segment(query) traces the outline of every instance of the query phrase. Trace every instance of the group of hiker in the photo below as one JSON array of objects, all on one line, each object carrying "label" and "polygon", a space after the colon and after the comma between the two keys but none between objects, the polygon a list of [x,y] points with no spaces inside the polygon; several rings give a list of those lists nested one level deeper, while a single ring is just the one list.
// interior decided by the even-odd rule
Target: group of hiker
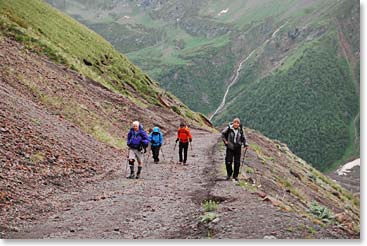
[{"label": "group of hiker", "polygon": [[[142,126],[138,121],[134,121],[133,126],[130,130],[128,134],[127,141],[127,146],[129,147],[128,158],[129,165],[130,171],[129,180],[134,178],[139,179],[142,170],[143,162],[143,153],[146,153],[149,146],[151,150],[153,159],[155,164],[159,164],[159,155],[161,148],[163,144],[163,134],[158,126],[148,130],[148,135],[145,131]],[[180,126],[178,130],[176,142],[175,147],[179,141],[179,160],[178,164],[187,165],[187,160],[188,146],[192,141],[192,136],[189,127],[184,123],[180,123]],[[138,166],[136,176],[134,170],[135,162],[137,162]]]},{"label": "group of hiker", "polygon": [[[128,156],[128,160],[130,171],[129,179],[139,179],[140,177],[143,165],[143,153],[146,153],[149,146],[151,150],[153,159],[155,164],[158,164],[160,160],[159,155],[160,151],[163,144],[163,134],[159,127],[150,128],[147,134],[142,126],[138,121],[134,121],[127,137],[127,146],[129,147]],[[242,145],[246,151],[248,146],[248,144],[239,118],[235,118],[221,133],[222,139],[226,147],[226,153],[225,162],[227,174],[226,180],[230,180],[233,176],[233,180],[238,181],[238,178],[241,161],[241,151]],[[187,165],[187,158],[189,143],[190,145],[193,139],[190,131],[189,126],[182,122],[177,131],[177,136],[174,148],[175,149],[178,142],[179,144],[179,159],[178,164]],[[134,170],[135,162],[137,162],[137,169],[136,176]],[[232,170],[232,163],[234,163],[234,167]]]}]

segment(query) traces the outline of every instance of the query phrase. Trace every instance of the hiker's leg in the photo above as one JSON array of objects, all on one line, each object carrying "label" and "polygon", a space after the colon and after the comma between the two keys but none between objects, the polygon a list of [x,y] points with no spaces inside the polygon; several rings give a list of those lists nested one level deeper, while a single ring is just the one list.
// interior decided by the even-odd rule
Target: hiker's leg
[{"label": "hiker's leg", "polygon": [[143,164],[143,156],[141,152],[140,151],[136,151],[135,154],[138,164],[138,169],[136,174],[136,178],[137,180],[140,176]]},{"label": "hiker's leg", "polygon": [[157,163],[159,160],[159,154],[160,146],[155,146],[154,149],[154,159]]},{"label": "hiker's leg", "polygon": [[128,157],[130,172],[130,176],[129,174],[128,178],[133,178],[134,176],[134,169],[135,155],[133,151],[134,150],[129,149],[129,157]]},{"label": "hiker's leg", "polygon": [[157,146],[156,151],[156,161],[159,162],[159,155],[161,146]]},{"label": "hiker's leg", "polygon": [[184,158],[183,163],[185,164],[187,160],[187,156],[188,148],[189,143],[187,143],[189,142],[185,143],[183,147],[184,149]]},{"label": "hiker's leg", "polygon": [[233,178],[237,178],[239,173],[240,165],[241,152],[241,148],[239,148],[234,150],[234,169]]},{"label": "hiker's leg", "polygon": [[232,150],[228,148],[226,150],[225,165],[226,163],[227,176],[230,177],[231,177],[233,172],[232,169],[233,154],[233,150]]},{"label": "hiker's leg", "polygon": [[152,154],[154,161],[156,161],[156,147],[155,146],[151,146]]},{"label": "hiker's leg", "polygon": [[181,163],[183,159],[182,156],[183,147],[183,143],[179,142],[179,162]]},{"label": "hiker's leg", "polygon": [[151,146],[151,150],[153,159],[155,160],[155,157],[154,146]]},{"label": "hiker's leg", "polygon": [[138,166],[143,166],[143,154],[138,150],[134,150],[135,158],[137,160],[138,164]]}]

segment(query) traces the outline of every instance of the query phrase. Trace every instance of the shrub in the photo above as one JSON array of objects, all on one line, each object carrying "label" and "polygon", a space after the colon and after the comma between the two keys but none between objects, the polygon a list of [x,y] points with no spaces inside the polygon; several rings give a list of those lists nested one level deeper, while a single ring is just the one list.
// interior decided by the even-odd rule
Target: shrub
[{"label": "shrub", "polygon": [[311,214],[312,214],[319,219],[324,223],[329,223],[334,221],[335,217],[331,211],[327,208],[318,204],[315,200],[311,203],[310,210]]},{"label": "shrub", "polygon": [[202,207],[203,207],[205,212],[211,212],[216,210],[218,206],[218,203],[215,201],[211,200],[207,200],[202,203]]}]

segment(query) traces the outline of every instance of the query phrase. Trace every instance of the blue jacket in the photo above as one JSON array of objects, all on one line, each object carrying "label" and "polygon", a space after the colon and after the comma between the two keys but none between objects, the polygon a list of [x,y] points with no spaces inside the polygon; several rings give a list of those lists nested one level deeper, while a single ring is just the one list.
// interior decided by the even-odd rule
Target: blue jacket
[{"label": "blue jacket", "polygon": [[139,129],[136,133],[135,130],[132,128],[131,128],[128,134],[127,140],[127,144],[130,148],[135,149],[140,149],[143,147],[147,147],[149,143],[149,138],[148,136],[141,126],[139,126]]},{"label": "blue jacket", "polygon": [[162,131],[161,133],[159,127],[154,127],[152,132],[150,133],[149,138],[149,139],[151,143],[151,145],[155,147],[160,146],[163,144],[163,136]]}]

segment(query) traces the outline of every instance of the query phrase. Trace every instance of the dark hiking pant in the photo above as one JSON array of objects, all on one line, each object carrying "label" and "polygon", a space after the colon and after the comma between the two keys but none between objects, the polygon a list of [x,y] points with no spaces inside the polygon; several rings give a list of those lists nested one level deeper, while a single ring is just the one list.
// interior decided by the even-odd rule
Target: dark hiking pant
[{"label": "dark hiking pant", "polygon": [[[186,163],[187,159],[187,155],[189,143],[187,142],[185,143],[179,142],[179,162],[181,162]],[[182,151],[184,155],[183,159],[182,157]]]},{"label": "dark hiking pant", "polygon": [[[232,150],[232,149],[227,148],[226,151],[226,155],[225,159],[227,174],[228,177],[232,176],[232,172],[233,174],[233,178],[237,178],[239,173],[240,165],[241,152],[241,148],[236,148]],[[234,171],[232,171],[232,162],[234,162]]]},{"label": "dark hiking pant", "polygon": [[152,154],[153,158],[155,162],[159,162],[159,155],[160,147],[162,146],[151,146]]}]

